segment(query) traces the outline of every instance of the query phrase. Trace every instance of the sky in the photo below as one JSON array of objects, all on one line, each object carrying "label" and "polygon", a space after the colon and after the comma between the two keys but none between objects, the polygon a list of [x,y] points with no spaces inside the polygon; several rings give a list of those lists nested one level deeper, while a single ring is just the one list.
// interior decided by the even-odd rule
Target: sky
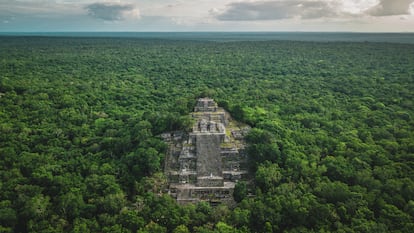
[{"label": "sky", "polygon": [[0,0],[0,32],[36,32],[129,31],[137,32],[170,31],[284,31],[334,32],[338,31],[355,32],[414,32],[414,0]]}]

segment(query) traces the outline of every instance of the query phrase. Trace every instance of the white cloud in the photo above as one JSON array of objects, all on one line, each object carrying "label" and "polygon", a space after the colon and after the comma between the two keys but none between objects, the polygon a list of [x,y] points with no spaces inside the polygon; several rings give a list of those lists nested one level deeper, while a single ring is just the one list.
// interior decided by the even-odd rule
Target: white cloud
[{"label": "white cloud", "polygon": [[83,14],[86,12],[82,9],[82,5],[77,3],[66,4],[62,4],[54,1],[48,0],[14,0],[4,1],[0,0],[0,14],[3,14],[4,12],[8,12],[14,15],[22,16],[39,17],[37,16],[44,17],[52,17],[59,16],[76,15]]},{"label": "white cloud", "polygon": [[238,21],[261,20],[275,20],[295,18],[309,19],[313,19],[327,17],[338,17],[342,14],[338,9],[340,5],[337,1],[329,1],[317,0],[313,1],[299,0],[278,0],[276,1],[258,1],[238,2],[230,3],[225,10],[225,11],[216,15],[217,19],[226,21]]},{"label": "white cloud", "polygon": [[243,21],[266,20],[277,20],[298,18],[302,19],[335,18],[363,17],[367,15],[376,16],[406,15],[411,14],[413,6],[414,0],[342,0],[344,1],[336,0],[253,0],[251,1],[245,1],[233,2],[229,4],[220,12],[214,11],[212,14],[218,19],[224,21]]},{"label": "white cloud", "polygon": [[367,10],[367,13],[373,16],[382,16],[401,15],[406,15],[410,14],[410,6],[414,1],[414,0],[380,0],[378,4],[371,8]]},{"label": "white cloud", "polygon": [[88,12],[89,15],[94,17],[97,18],[109,21],[117,21],[129,19],[134,19],[139,18],[140,15],[139,10],[134,4],[127,3],[127,4],[111,2],[112,3],[95,3],[87,5],[86,8]]}]

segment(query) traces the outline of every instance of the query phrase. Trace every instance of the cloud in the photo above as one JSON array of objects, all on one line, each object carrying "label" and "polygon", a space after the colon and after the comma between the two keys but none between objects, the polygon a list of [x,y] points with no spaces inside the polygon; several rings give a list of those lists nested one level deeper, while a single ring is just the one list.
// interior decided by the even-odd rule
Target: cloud
[{"label": "cloud", "polygon": [[313,1],[299,0],[278,0],[276,1],[264,1],[240,2],[230,3],[225,11],[215,15],[217,19],[225,21],[234,21],[267,20],[277,20],[293,18],[312,19],[327,17],[335,17],[341,14],[338,10],[339,4],[335,1],[329,1],[317,0]]},{"label": "cloud", "polygon": [[86,6],[86,10],[87,10],[89,15],[93,17],[109,21],[117,21],[136,18],[139,18],[140,14],[139,13],[139,9],[133,4],[110,3],[94,3]]},{"label": "cloud", "polygon": [[0,0],[0,15],[3,15],[5,11],[11,13],[16,16],[27,16],[32,17],[30,16],[44,17],[57,16],[79,14],[83,14],[85,9],[79,4],[64,4],[59,2],[48,0],[37,1],[33,0],[12,0],[4,1]]},{"label": "cloud", "polygon": [[372,8],[368,9],[366,13],[373,16],[382,16],[401,15],[406,15],[410,14],[410,6],[414,1],[414,0],[380,0],[378,4]]}]

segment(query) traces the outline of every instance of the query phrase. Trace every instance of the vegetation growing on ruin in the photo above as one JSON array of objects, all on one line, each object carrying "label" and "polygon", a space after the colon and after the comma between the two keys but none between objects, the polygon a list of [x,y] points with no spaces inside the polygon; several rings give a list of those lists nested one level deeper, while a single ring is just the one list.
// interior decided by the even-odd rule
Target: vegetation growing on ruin
[{"label": "vegetation growing on ruin", "polygon": [[[96,38],[0,37],[0,232],[262,232],[410,232],[414,227],[414,46],[405,44],[335,42],[331,43],[280,41],[221,42],[166,40]],[[212,207],[205,203],[194,205],[179,206],[167,195],[163,195],[165,180],[161,172],[166,146],[157,136],[162,132],[188,128],[191,124],[188,114],[199,96],[210,96],[231,112],[233,117],[254,127],[248,137],[251,168],[255,175],[255,187],[249,191],[244,183],[237,184],[235,196],[239,203],[233,207],[222,206]]]}]

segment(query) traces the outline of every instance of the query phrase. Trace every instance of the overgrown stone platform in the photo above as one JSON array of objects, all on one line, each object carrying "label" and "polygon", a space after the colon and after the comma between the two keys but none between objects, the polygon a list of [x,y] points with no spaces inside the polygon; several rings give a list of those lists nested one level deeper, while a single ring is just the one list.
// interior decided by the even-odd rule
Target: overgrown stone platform
[{"label": "overgrown stone platform", "polygon": [[197,102],[194,111],[191,115],[194,120],[194,124],[191,132],[171,132],[162,134],[163,139],[169,143],[169,151],[166,158],[165,167],[165,173],[168,179],[169,185],[168,192],[173,197],[181,204],[190,203],[195,203],[201,201],[207,201],[214,204],[219,203],[232,203],[234,187],[237,181],[247,179],[247,160],[245,150],[244,135],[249,131],[249,127],[232,120],[229,114],[222,108],[218,107],[216,102],[212,99],[208,98],[200,98]]}]

